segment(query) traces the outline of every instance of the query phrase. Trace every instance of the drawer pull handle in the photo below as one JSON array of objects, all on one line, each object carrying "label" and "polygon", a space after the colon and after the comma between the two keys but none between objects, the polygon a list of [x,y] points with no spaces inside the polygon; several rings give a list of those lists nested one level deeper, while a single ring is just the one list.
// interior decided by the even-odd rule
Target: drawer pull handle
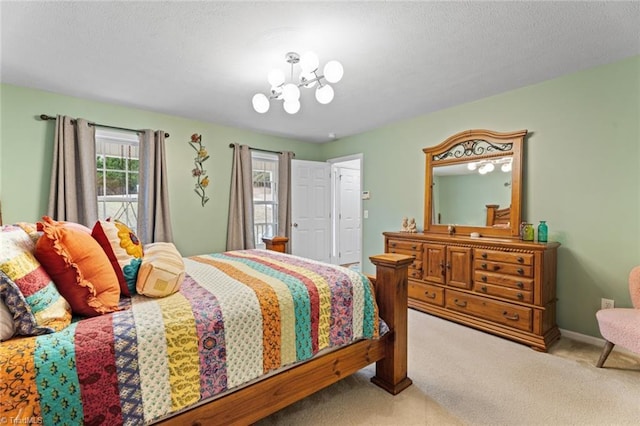
[{"label": "drawer pull handle", "polygon": [[524,288],[524,284],[521,282],[517,282],[516,285],[518,288],[522,289]]},{"label": "drawer pull handle", "polygon": [[451,269],[451,263],[449,262],[446,263],[446,268],[449,269]]},{"label": "drawer pull handle", "polygon": [[430,294],[430,293],[425,291],[424,294],[427,297],[431,299],[435,299],[436,297],[436,293]]},{"label": "drawer pull handle", "polygon": [[465,301],[459,301],[458,299],[454,299],[454,304],[460,307],[465,307],[467,306],[467,302]]},{"label": "drawer pull handle", "polygon": [[498,265],[494,265],[493,269],[494,271],[498,271],[500,268],[500,266]]},{"label": "drawer pull handle", "polygon": [[503,315],[506,319],[517,321],[519,320],[519,315],[517,313],[512,316],[509,316],[507,311],[505,311],[504,310]]},{"label": "drawer pull handle", "polygon": [[488,264],[484,263],[482,265],[481,263],[481,268],[486,269],[487,269],[487,265]]},{"label": "drawer pull handle", "polygon": [[522,257],[517,257],[517,261],[520,263],[523,263],[524,262],[524,258]]},{"label": "drawer pull handle", "polygon": [[392,253],[396,253],[396,251],[392,249],[392,250],[389,251]]},{"label": "drawer pull handle", "polygon": [[412,247],[413,250],[417,249],[417,247],[418,246],[414,245]]},{"label": "drawer pull handle", "polygon": [[524,270],[521,268],[520,268],[517,270],[518,274],[522,275],[524,274]]},{"label": "drawer pull handle", "polygon": [[487,292],[487,287],[485,286],[481,286],[481,291],[486,292]]},{"label": "drawer pull handle", "polygon": [[396,243],[395,242],[390,244],[392,248],[393,247],[396,247]]},{"label": "drawer pull handle", "polygon": [[485,276],[481,276],[481,280],[484,282],[488,281],[487,280],[487,277]]},{"label": "drawer pull handle", "polygon": [[484,260],[485,259],[487,258],[487,253],[482,253],[481,256]]},{"label": "drawer pull handle", "polygon": [[521,300],[522,300],[524,296],[523,295],[522,293],[517,293],[517,298]]}]

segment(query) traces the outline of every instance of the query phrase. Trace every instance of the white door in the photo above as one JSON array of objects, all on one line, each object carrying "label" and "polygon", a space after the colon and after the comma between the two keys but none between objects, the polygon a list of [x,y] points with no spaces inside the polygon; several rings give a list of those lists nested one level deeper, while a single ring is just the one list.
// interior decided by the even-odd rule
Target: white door
[{"label": "white door", "polygon": [[349,168],[338,167],[337,172],[338,214],[338,254],[339,264],[348,264],[360,262],[361,221],[360,206],[360,170]]},{"label": "white door", "polygon": [[291,205],[292,226],[290,240],[292,254],[324,262],[331,263],[331,253],[330,182],[331,167],[329,163],[300,160],[292,160],[291,166],[292,170],[291,187]]}]

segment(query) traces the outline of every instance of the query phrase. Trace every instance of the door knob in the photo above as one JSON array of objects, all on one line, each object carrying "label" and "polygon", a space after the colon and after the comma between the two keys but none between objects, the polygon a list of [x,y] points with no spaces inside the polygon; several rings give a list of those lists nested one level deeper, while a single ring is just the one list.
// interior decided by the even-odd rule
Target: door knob
[{"label": "door knob", "polygon": [[298,224],[297,223],[293,223],[293,225],[292,226],[297,228],[298,226]]}]

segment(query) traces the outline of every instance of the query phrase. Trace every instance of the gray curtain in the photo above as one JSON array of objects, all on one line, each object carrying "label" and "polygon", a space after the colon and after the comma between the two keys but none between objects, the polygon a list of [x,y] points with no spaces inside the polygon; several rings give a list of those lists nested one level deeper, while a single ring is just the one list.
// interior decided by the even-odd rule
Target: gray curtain
[{"label": "gray curtain", "polygon": [[55,220],[77,222],[92,228],[98,217],[97,199],[95,129],[87,120],[58,115],[56,119],[53,160],[48,207],[47,214]]},{"label": "gray curtain", "polygon": [[140,160],[138,206],[138,222],[137,235],[143,244],[155,242],[173,242],[173,238],[171,225],[168,194],[168,180],[166,168],[165,141],[165,131],[144,130],[139,136],[139,154]]},{"label": "gray curtain", "polygon": [[[286,151],[279,154],[278,157],[279,162],[278,167],[278,235],[290,238],[291,230],[291,161],[294,156],[293,152]],[[287,253],[291,253],[291,244],[287,244],[286,249]]]},{"label": "gray curtain", "polygon": [[251,153],[249,146],[234,144],[231,183],[231,187],[227,233],[227,250],[232,250],[251,249],[255,248],[254,233],[253,208],[252,167]]}]

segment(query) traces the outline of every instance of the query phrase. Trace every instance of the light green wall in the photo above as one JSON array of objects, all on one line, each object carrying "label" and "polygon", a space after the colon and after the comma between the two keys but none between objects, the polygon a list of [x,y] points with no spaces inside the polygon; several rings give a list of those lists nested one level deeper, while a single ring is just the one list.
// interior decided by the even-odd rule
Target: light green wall
[{"label": "light green wall", "polygon": [[[402,216],[415,217],[418,224],[422,225],[424,182],[424,147],[436,145],[451,135],[463,130],[481,128],[501,131],[530,130],[525,144],[525,170],[523,219],[536,223],[541,219],[549,221],[550,239],[562,242],[558,262],[558,322],[561,328],[599,337],[594,315],[602,297],[613,298],[618,306],[631,306],[626,283],[628,272],[640,259],[640,56],[618,62],[390,125],[376,130],[322,145],[303,143],[207,123],[6,85],[1,85],[0,122],[0,188],[4,221],[37,220],[46,212],[54,124],[34,119],[41,113],[79,116],[98,122],[126,127],[163,129],[171,134],[167,146],[172,218],[177,247],[186,255],[223,250],[225,243],[231,160],[230,141],[267,149],[294,150],[298,159],[321,160],[362,153],[364,158],[364,190],[371,190],[371,199],[362,203],[369,212],[369,218],[363,220],[364,258],[383,251],[383,231],[400,229]],[[191,133],[201,133],[211,156],[206,165],[212,177],[211,200],[203,209],[192,190],[194,181],[191,175],[193,153],[186,143]],[[373,268],[365,261],[365,272],[373,272]]]},{"label": "light green wall", "polygon": [[[528,128],[525,151],[523,220],[535,223],[547,219],[551,239],[562,243],[558,256],[558,323],[561,328],[599,337],[595,313],[602,297],[615,299],[616,306],[631,307],[627,284],[628,273],[633,266],[640,264],[640,55],[612,64],[595,68],[397,123],[372,131],[323,145],[324,156],[329,158],[362,152],[364,157],[364,190],[371,191],[371,199],[362,203],[370,217],[363,220],[364,259],[383,250],[382,231],[399,230],[402,216],[415,217],[418,224],[422,225],[425,158],[422,149],[439,143],[459,131],[480,128],[507,132]],[[370,273],[374,269],[368,264],[364,269]]]},{"label": "light green wall", "polygon": [[[185,256],[225,250],[232,154],[233,150],[229,148],[229,143],[239,143],[265,149],[294,151],[298,159],[321,160],[319,145],[294,141],[188,119],[59,95],[47,92],[8,85],[1,85],[0,174],[3,222],[8,223],[19,221],[38,221],[46,212],[47,208],[55,122],[36,119],[42,113],[53,115],[59,114],[85,118],[94,122],[136,129],[161,129],[170,134],[166,147],[171,216],[176,246]],[[211,200],[203,207],[193,190],[195,181],[192,175],[194,151],[188,144],[192,133],[200,133],[211,158],[204,165],[212,181],[206,191]]]}]

